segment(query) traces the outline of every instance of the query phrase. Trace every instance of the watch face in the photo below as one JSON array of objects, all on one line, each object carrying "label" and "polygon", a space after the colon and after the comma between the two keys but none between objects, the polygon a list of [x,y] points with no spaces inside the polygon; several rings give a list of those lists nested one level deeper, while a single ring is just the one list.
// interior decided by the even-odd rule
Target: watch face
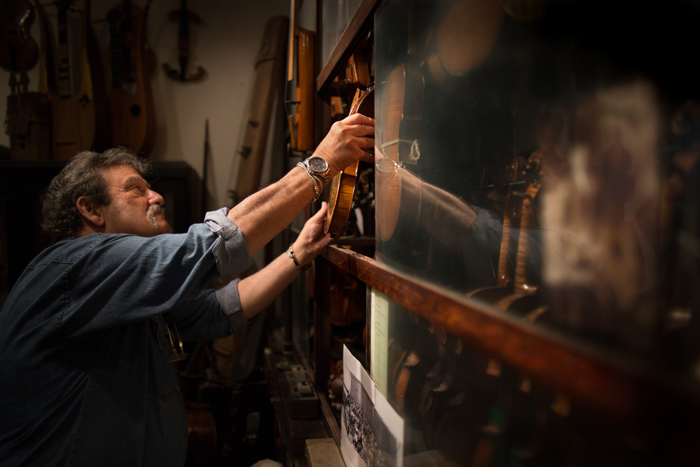
[{"label": "watch face", "polygon": [[323,159],[319,157],[312,157],[308,159],[309,168],[314,172],[319,173],[323,172],[327,170],[328,166],[327,162]]}]

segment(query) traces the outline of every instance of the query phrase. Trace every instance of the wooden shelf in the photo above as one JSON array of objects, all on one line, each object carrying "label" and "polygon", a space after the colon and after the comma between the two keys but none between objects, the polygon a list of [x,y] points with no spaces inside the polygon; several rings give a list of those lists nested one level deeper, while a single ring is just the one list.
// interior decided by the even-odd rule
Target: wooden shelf
[{"label": "wooden shelf", "polygon": [[686,452],[695,442],[700,432],[700,393],[688,383],[680,383],[678,377],[629,358],[562,334],[522,322],[506,314],[446,293],[386,269],[372,259],[347,249],[330,246],[324,254],[324,258],[390,298],[410,311],[446,329],[503,362],[519,370],[566,397],[574,404],[592,415],[615,425],[620,429],[679,452]]},{"label": "wooden shelf", "polygon": [[322,69],[317,78],[317,94],[322,95],[330,85],[336,75],[352,53],[355,47],[369,30],[373,22],[369,20],[380,0],[364,0],[358,8],[356,12]]}]

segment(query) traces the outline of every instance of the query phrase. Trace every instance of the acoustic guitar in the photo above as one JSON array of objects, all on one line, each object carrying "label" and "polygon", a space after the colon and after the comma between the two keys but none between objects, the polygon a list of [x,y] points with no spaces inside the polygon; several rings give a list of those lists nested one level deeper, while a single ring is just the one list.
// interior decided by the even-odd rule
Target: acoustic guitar
[{"label": "acoustic guitar", "polygon": [[[324,233],[330,233],[333,238],[338,238],[344,233],[350,216],[360,163],[356,161],[335,175],[331,181],[329,189],[328,212],[324,225]],[[374,119],[374,85],[370,86],[366,91],[357,88],[349,115],[359,113]]]},{"label": "acoustic guitar", "polygon": [[128,0],[124,0],[122,4],[111,9],[106,18],[110,25],[111,92],[109,98],[109,107],[111,119],[111,145],[126,147],[136,154],[149,155],[155,139],[155,115],[150,80],[155,67],[155,57],[153,51],[146,44],[146,24],[150,2],[143,11]]}]

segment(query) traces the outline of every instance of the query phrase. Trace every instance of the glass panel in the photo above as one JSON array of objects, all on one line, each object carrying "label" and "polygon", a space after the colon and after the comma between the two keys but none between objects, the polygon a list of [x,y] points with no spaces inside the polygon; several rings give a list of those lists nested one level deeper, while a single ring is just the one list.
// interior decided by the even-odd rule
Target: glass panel
[{"label": "glass panel", "polygon": [[[680,372],[685,379],[697,379],[700,287],[700,104],[690,49],[700,14],[694,2],[673,1],[642,8],[641,4],[567,0],[384,0],[375,14],[376,132],[376,260],[388,268],[434,286],[465,301],[477,301],[520,320],[566,336],[587,339],[615,351]],[[390,301],[386,385],[389,400],[406,419],[406,452],[415,462],[445,459],[464,465],[600,465],[635,465],[635,458],[653,466],[653,447],[630,444],[566,400],[435,326]]]},{"label": "glass panel", "polygon": [[683,44],[696,43],[691,32],[699,18],[697,9],[677,0],[650,7],[610,5],[604,2],[549,0],[463,0],[405,1],[382,1],[375,18],[377,226],[377,260],[399,272],[413,276],[466,299],[479,300],[529,321],[566,330],[636,354],[649,355],[664,338],[669,321],[675,329],[694,329],[698,309],[699,202],[700,107],[692,65]]},{"label": "glass panel", "polygon": [[362,0],[323,0],[321,7],[322,7],[322,48],[321,53],[322,64],[321,69],[325,65],[331,53],[340,39],[350,21],[362,2]]}]

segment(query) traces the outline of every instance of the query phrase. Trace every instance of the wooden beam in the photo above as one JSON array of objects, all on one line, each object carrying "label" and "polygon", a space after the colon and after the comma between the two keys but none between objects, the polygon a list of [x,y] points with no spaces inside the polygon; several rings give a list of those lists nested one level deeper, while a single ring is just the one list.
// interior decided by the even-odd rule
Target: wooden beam
[{"label": "wooden beam", "polygon": [[638,360],[583,342],[575,337],[522,322],[509,315],[430,286],[423,282],[395,273],[378,264],[372,259],[350,250],[332,245],[323,253],[324,258],[390,298],[398,304],[450,332],[505,363],[521,371],[566,397],[577,407],[589,411],[627,431],[665,445],[669,448],[683,450],[700,434],[700,400],[697,389],[678,382],[677,378]]}]

